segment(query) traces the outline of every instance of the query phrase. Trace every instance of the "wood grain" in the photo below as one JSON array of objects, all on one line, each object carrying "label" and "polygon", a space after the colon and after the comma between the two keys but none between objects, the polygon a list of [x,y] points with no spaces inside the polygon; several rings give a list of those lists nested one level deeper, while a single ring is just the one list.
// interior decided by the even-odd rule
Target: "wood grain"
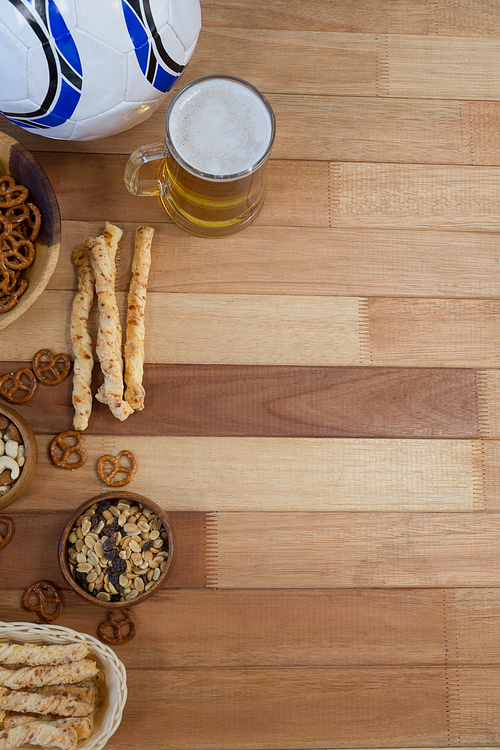
[{"label": "wood grain", "polygon": [[[248,231],[220,240],[192,237],[166,222],[153,222],[154,234],[152,266],[148,283],[149,292],[192,293],[260,294],[401,296],[490,299],[498,294],[498,242],[496,233],[428,230],[286,227],[251,226]],[[126,291],[129,286],[136,222],[119,222],[124,232],[117,259],[117,290]],[[103,222],[64,221],[63,227],[66,245],[71,250],[81,245],[84,238],[103,232]],[[70,252],[62,254],[48,287],[55,290],[76,290],[76,273]]]},{"label": "wood grain", "polygon": [[[129,489],[150,498],[165,510],[204,511],[220,510],[237,511],[358,511],[375,510],[384,511],[471,512],[485,509],[487,487],[489,500],[493,502],[498,493],[484,481],[484,473],[489,465],[480,441],[458,440],[334,439],[180,437],[144,436],[133,442],[126,436],[99,436],[85,435],[82,443],[88,459],[83,467],[73,472],[71,483],[75,494],[83,500],[107,489],[99,480],[96,470],[97,459],[104,454],[116,455],[120,450],[132,449],[138,464],[138,470]],[[19,510],[33,512],[39,509],[70,510],[73,499],[64,492],[68,481],[68,473],[54,466],[48,457],[48,445],[52,436],[38,435],[39,460],[35,480],[16,505]],[[37,487],[40,482],[47,489],[49,501],[40,498]]]},{"label": "wood grain", "polygon": [[[168,436],[369,437],[423,437],[500,438],[500,382],[495,371],[476,371],[467,369],[347,367],[308,367],[204,365],[146,365],[144,375],[146,394],[146,408],[124,422],[118,422],[104,405],[94,401],[89,430],[91,434]],[[36,433],[59,433],[71,427],[73,412],[71,403],[72,377],[56,388],[40,388],[33,400],[15,409],[25,417]],[[31,363],[11,361],[0,363],[0,373],[15,371]],[[92,389],[94,394],[102,380],[100,369],[96,364]]]},{"label": "wood grain", "polygon": [[495,587],[500,573],[499,537],[500,522],[496,513],[469,514],[466,524],[462,514],[303,513],[213,513],[210,522],[210,546],[213,551],[208,573],[208,584],[215,588],[300,588],[333,587],[359,588],[368,587]]}]

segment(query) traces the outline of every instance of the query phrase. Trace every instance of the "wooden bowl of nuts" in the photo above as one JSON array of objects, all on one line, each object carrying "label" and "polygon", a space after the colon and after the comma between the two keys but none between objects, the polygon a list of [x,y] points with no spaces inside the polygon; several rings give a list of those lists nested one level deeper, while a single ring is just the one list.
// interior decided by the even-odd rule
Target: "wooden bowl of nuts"
[{"label": "wooden bowl of nuts", "polygon": [[59,545],[59,562],[63,576],[73,591],[86,601],[109,609],[127,607],[138,604],[158,591],[171,571],[174,554],[174,537],[168,517],[158,505],[141,495],[124,491],[111,491],[94,497],[80,506],[71,516],[62,533]]},{"label": "wooden bowl of nuts", "polygon": [[60,250],[61,230],[60,212],[54,190],[44,171],[31,152],[9,135],[0,132],[0,327],[0,331],[12,323],[31,307],[46,287],[56,266]]},{"label": "wooden bowl of nuts", "polygon": [[20,497],[28,488],[32,480],[38,462],[38,453],[36,439],[30,427],[24,418],[14,410],[0,403],[0,509],[7,507]]}]

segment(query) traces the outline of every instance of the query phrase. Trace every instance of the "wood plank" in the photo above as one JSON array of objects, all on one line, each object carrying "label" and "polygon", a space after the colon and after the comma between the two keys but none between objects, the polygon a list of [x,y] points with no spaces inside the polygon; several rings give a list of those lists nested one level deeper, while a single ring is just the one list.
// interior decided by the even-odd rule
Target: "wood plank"
[{"label": "wood plank", "polygon": [[373,298],[368,301],[371,350],[371,361],[373,365],[399,364],[405,366],[454,366],[499,367],[500,361],[497,343],[500,333],[500,307],[496,301],[416,299],[389,299]]},{"label": "wood plank", "polygon": [[250,6],[243,0],[202,0],[203,26],[258,28],[283,28],[299,30],[336,31],[363,33],[374,33],[485,37],[494,37],[500,34],[500,22],[496,0],[441,0],[437,3],[430,3],[425,0],[356,0],[350,3],[343,0],[331,0],[327,5],[321,0],[311,0],[306,4],[296,0],[276,0],[271,4],[262,0],[257,0]]},{"label": "wood plank", "polygon": [[[166,222],[153,222],[154,237],[152,266],[148,282],[149,292],[192,293],[331,295],[352,296],[417,296],[491,298],[499,295],[497,264],[498,237],[495,233],[419,230],[253,226],[224,240],[196,238]],[[62,253],[48,289],[77,290],[76,271],[71,258],[73,249],[81,245],[84,238],[102,233],[104,222],[63,221],[63,230],[67,252]],[[136,223],[118,221],[124,232],[117,258],[117,290],[126,291],[129,285]]]},{"label": "wood plank", "polygon": [[[358,747],[431,744],[446,745],[448,736],[446,716],[446,673],[440,668],[388,669],[303,669],[244,670],[171,670],[167,672],[136,670],[129,671],[129,688],[136,698],[127,708],[125,720],[108,744],[113,749],[140,747],[153,748],[219,748],[221,735],[226,748],[291,748]],[[490,718],[485,724],[471,727],[483,738],[498,731]],[[157,711],[147,710],[152,704],[161,708]]]},{"label": "wood plank", "polygon": [[[88,432],[95,434],[170,436],[365,437],[500,437],[500,382],[493,396],[482,387],[496,371],[480,372],[468,369],[380,368],[273,367],[202,365],[145,365],[146,408],[123,422],[117,421],[106,406],[95,400]],[[73,415],[71,401],[72,377],[56,388],[43,388],[26,404],[16,407],[36,433],[60,433],[71,426]],[[31,363],[10,361],[0,363],[0,373],[15,371]],[[491,411],[496,404],[495,416],[490,421],[483,408],[478,411],[478,399],[483,399]],[[94,394],[102,380],[101,368],[96,364],[92,389]]]},{"label": "wood plank", "polygon": [[444,601],[446,629],[452,636],[447,638],[449,663],[463,664],[471,666],[492,664],[498,664],[498,650],[495,645],[498,643],[499,631],[498,609],[500,592],[498,588],[493,589],[449,589],[444,592]]},{"label": "wood plank", "polygon": [[[500,306],[496,300],[480,300],[325,297],[273,295],[163,294],[150,293],[146,310],[146,362],[154,364],[221,364],[329,366],[355,366],[371,364],[377,366],[497,368],[500,364],[500,356],[497,344],[500,336]],[[73,296],[71,292],[45,291],[29,311],[2,332],[2,357],[6,360],[31,360],[37,350],[48,347],[54,351],[70,351],[69,314]],[[94,307],[89,326],[95,341],[97,315]],[[125,294],[120,292],[117,297],[122,316],[125,310]],[[44,320],[43,329],[37,324],[40,319]],[[167,332],[163,321],[169,321]]]},{"label": "wood plank", "polygon": [[333,587],[359,588],[364,587],[491,587],[497,585],[500,572],[500,520],[497,513],[459,514],[294,513],[222,513],[213,513],[210,522],[210,557],[207,584],[214,588],[302,588]]},{"label": "wood plank", "polygon": [[412,165],[348,164],[330,164],[331,176],[331,226],[341,226],[383,228],[412,228],[499,231],[500,223],[497,208],[500,197],[500,171],[495,167],[462,167],[442,165]]},{"label": "wood plank", "polygon": [[[136,637],[119,655],[128,669],[212,668],[219,667],[376,666],[445,665],[448,659],[448,650],[444,630],[445,615],[444,592],[437,590],[368,590],[356,591],[334,590],[256,590],[226,591],[165,589],[133,610],[139,625]],[[91,608],[70,591],[64,593],[66,607],[57,624],[94,634],[105,613],[97,608]],[[2,617],[6,622],[19,620],[22,590],[2,591]],[[485,614],[478,596],[473,600],[478,606],[474,622],[478,630],[478,638],[489,643],[486,637],[497,634],[498,616],[491,612],[489,629],[482,628],[480,616]],[[460,635],[466,650],[473,633],[464,620],[471,603],[467,598],[463,607],[458,606],[458,615],[462,614],[465,632]],[[490,589],[490,605],[494,603],[496,593]],[[498,652],[492,654],[492,663],[498,664]],[[448,621],[450,640],[454,633]],[[446,598],[452,598],[453,592],[446,591]]]},{"label": "wood plank", "polygon": [[497,73],[500,50],[500,41],[492,37],[487,38],[427,36],[386,35],[385,40],[387,54],[388,76],[388,85],[385,93],[391,96],[439,97],[457,99],[498,100],[500,96],[500,86]]},{"label": "wood plank", "polygon": [[[272,153],[273,159],[390,161],[500,165],[499,144],[500,103],[492,101],[465,101],[347,96],[332,96],[326,91],[322,96],[270,93],[268,97],[277,117],[277,134]],[[96,141],[71,142],[50,141],[50,150],[54,152],[129,154],[140,145],[157,141],[163,136],[166,102],[148,120],[128,131]],[[26,131],[12,124],[0,115],[1,128],[35,152],[47,152],[48,143],[46,138]],[[122,179],[119,169],[116,180]],[[112,170],[108,168],[107,175],[112,176]]]},{"label": "wood plank", "polygon": [[[34,482],[15,506],[21,511],[70,510],[75,496],[82,501],[107,489],[99,480],[96,470],[97,459],[104,454],[116,455],[120,450],[132,449],[139,467],[128,489],[151,498],[165,510],[204,511],[352,511],[378,510],[383,511],[470,512],[485,509],[485,498],[483,480],[484,460],[481,441],[414,439],[409,440],[345,438],[322,439],[278,438],[143,437],[132,442],[127,436],[84,435],[83,446],[88,458],[85,465],[68,476],[67,472],[54,466],[48,457],[48,445],[53,435],[38,435],[39,461]],[[46,499],[40,497],[39,486],[46,488]],[[68,496],[68,480],[73,490]]]},{"label": "wood plank", "polygon": [[[136,637],[119,655],[127,669],[148,669],[244,667],[300,667],[395,666],[500,665],[500,656],[496,646],[500,634],[499,589],[332,589],[174,590],[169,588],[162,591],[133,610],[139,625]],[[89,607],[71,591],[64,591],[65,609],[57,624],[95,635],[104,613],[101,609]],[[12,622],[31,617],[20,606],[23,590],[3,590],[2,595],[2,620]]]},{"label": "wood plank", "polygon": [[[362,364],[364,342],[365,308],[363,301],[355,298],[255,295],[217,295],[165,294],[149,293],[146,309],[146,331],[145,356],[148,363],[249,364],[276,364],[319,365]],[[69,334],[70,312],[74,293],[68,292],[45,291],[34,305],[20,318],[2,332],[2,359],[30,360],[40,348],[49,348],[55,351],[72,351]],[[122,315],[122,327],[125,323],[126,297],[125,292],[117,294],[117,302]],[[95,342],[98,319],[95,305],[88,325]],[[38,324],[42,317],[43,327]]]},{"label": "wood plank", "polygon": [[[7,590],[20,589],[24,590],[35,581],[44,580],[53,581],[58,588],[69,589],[60,571],[58,557],[58,545],[60,536],[70,515],[80,503],[92,497],[92,491],[87,487],[87,491],[77,498],[73,491],[65,512],[57,511],[58,503],[51,504],[48,498],[47,503],[50,507],[43,513],[33,513],[19,512],[17,503],[7,508],[4,513],[14,522],[14,535],[11,543],[2,550],[2,588]],[[168,588],[201,588],[205,587],[206,565],[206,533],[205,514],[170,511],[169,516],[175,536],[176,554],[170,575],[164,585]],[[22,611],[22,615],[18,611],[18,620],[29,619],[28,615]],[[94,609],[92,605],[85,605],[86,608]],[[69,482],[66,478],[66,493]]]},{"label": "wood plank", "polygon": [[[309,31],[336,31],[366,33],[387,33],[428,34],[433,29],[436,21],[436,8],[424,0],[357,0],[348,4],[343,0],[331,0],[327,5],[321,0],[311,0],[306,4],[296,0],[277,0],[271,4],[258,0],[250,6],[243,0],[202,0],[202,19],[204,27],[282,28]],[[474,19],[480,14],[480,7],[474,15]]]},{"label": "wood plank", "polygon": [[[84,154],[39,152],[37,157],[48,176],[55,190],[63,219],[95,221],[117,221],[124,220],[140,223],[170,221],[157,198],[138,197],[130,194],[124,184],[123,177],[127,155]],[[267,194],[264,207],[255,222],[259,224],[302,226],[328,226],[328,167],[327,163],[283,161],[272,159],[269,164],[267,172]],[[79,180],[74,179],[75,173],[79,174]],[[245,231],[252,231],[254,224]],[[177,228],[178,233],[185,231]]]},{"label": "wood plank", "polygon": [[[484,128],[484,120],[469,122],[462,115],[463,102],[360,96],[325,96],[329,91],[327,86],[322,96],[280,94],[274,93],[268,97],[277,119],[277,134],[273,152],[273,158],[315,159],[343,161],[418,162],[471,164],[471,140],[489,138],[490,128]],[[482,158],[498,158],[491,148]]]}]

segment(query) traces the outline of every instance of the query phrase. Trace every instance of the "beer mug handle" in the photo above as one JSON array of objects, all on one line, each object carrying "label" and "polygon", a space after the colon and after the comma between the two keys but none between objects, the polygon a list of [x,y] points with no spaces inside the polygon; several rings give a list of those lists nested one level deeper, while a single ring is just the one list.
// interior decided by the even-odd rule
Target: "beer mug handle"
[{"label": "beer mug handle", "polygon": [[125,169],[124,181],[127,188],[132,194],[139,196],[148,196],[163,195],[167,194],[166,185],[158,179],[139,179],[139,172],[142,165],[155,160],[163,160],[166,156],[166,146],[161,142],[157,142],[152,144],[142,146],[135,150],[130,156]]}]

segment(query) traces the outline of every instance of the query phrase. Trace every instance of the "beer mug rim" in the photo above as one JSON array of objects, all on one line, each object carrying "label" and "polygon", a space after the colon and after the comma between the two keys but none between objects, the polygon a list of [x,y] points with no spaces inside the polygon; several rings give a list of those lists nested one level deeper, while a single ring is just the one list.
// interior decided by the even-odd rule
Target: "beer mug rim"
[{"label": "beer mug rim", "polygon": [[[164,123],[164,131],[167,151],[171,153],[177,162],[188,172],[205,180],[220,182],[236,180],[250,175],[257,171],[267,160],[273,147],[276,130],[276,119],[272,108],[266,97],[254,86],[246,80],[233,76],[221,74],[211,74],[194,79],[179,89],[172,98],[166,111]],[[175,148],[170,137],[169,126],[169,120],[171,112],[177,100],[190,88],[205,80],[226,80],[238,83],[251,90],[263,103],[270,117],[271,125],[271,133],[269,143],[265,152],[259,160],[247,169],[237,173],[225,175],[218,175],[201,171],[197,169],[184,160]]]}]

